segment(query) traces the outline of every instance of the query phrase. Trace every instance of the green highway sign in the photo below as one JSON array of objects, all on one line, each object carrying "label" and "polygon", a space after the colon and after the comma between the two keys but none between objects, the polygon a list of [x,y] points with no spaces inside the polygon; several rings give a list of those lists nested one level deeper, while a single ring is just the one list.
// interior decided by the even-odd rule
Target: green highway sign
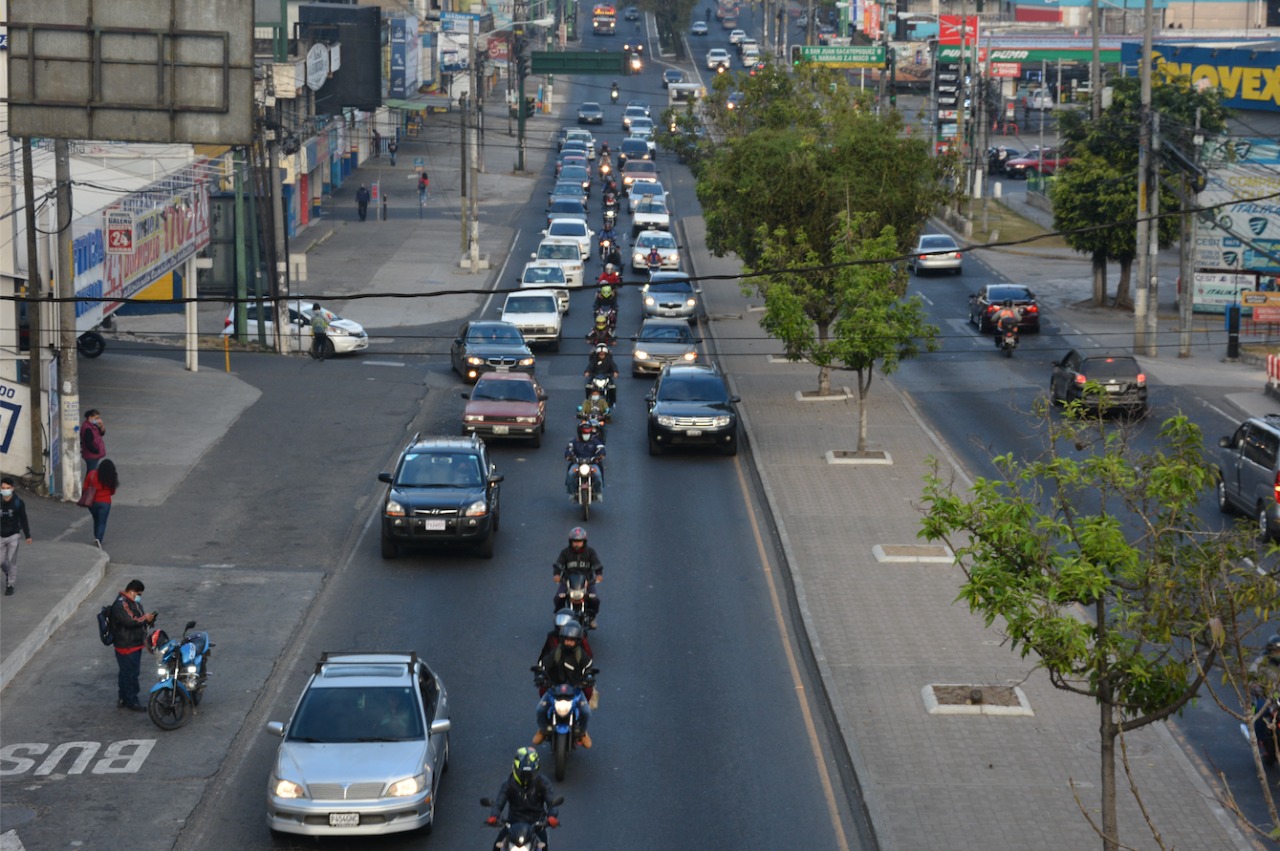
[{"label": "green highway sign", "polygon": [[560,52],[531,50],[531,64],[530,69],[532,74],[597,74],[620,75],[625,74],[628,56],[627,51],[570,51]]},{"label": "green highway sign", "polygon": [[802,60],[809,63],[835,67],[858,68],[885,68],[886,51],[884,45],[867,45],[865,46],[800,46]]}]

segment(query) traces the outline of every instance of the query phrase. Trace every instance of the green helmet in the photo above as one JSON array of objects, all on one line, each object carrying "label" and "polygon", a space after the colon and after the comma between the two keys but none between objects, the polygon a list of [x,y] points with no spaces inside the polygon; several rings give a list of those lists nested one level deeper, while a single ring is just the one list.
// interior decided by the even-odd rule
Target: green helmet
[{"label": "green helmet", "polygon": [[600,288],[600,295],[605,298],[611,298],[613,295],[613,289],[611,285],[606,285]]},{"label": "green helmet", "polygon": [[514,757],[513,778],[522,785],[529,785],[537,775],[541,764],[538,752],[532,747],[520,747]]}]

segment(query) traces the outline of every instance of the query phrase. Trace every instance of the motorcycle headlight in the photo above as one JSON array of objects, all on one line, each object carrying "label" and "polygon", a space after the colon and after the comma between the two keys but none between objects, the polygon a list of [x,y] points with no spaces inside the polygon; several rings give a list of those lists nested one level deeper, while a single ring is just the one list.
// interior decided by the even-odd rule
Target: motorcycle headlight
[{"label": "motorcycle headlight", "polygon": [[589,475],[591,470],[590,465],[586,463],[579,464],[578,471],[579,475],[584,476],[584,477]]},{"label": "motorcycle headlight", "polygon": [[485,516],[488,512],[487,505],[484,500],[479,500],[467,506],[464,511],[464,516],[470,517]]},{"label": "motorcycle headlight", "polygon": [[585,591],[582,589],[571,589],[569,592],[569,598],[575,602],[582,600],[585,595]]},{"label": "motorcycle headlight", "polygon": [[393,783],[387,788],[387,797],[403,797],[413,795],[425,788],[425,782],[426,778],[425,774],[420,774],[413,777],[397,781]]},{"label": "motorcycle headlight", "polygon": [[643,360],[648,360],[650,357],[648,353],[643,350],[637,349],[633,354],[634,359]]},{"label": "motorcycle headlight", "polygon": [[554,702],[554,709],[556,714],[562,716],[570,714],[573,705],[573,701],[569,699],[556,699]]},{"label": "motorcycle headlight", "polygon": [[306,797],[306,792],[302,786],[291,781],[278,778],[274,778],[273,791],[277,797],[292,799],[298,799]]},{"label": "motorcycle headlight", "polygon": [[657,418],[657,421],[660,426],[668,428],[674,426],[674,417],[663,415]]},{"label": "motorcycle headlight", "polygon": [[383,513],[388,516],[404,517],[406,513],[404,507],[399,503],[393,499],[387,499]]},{"label": "motorcycle headlight", "polygon": [[522,367],[532,367],[534,364],[534,357],[530,356],[531,357],[524,358],[519,361],[518,365]]},{"label": "motorcycle headlight", "polygon": [[159,665],[156,672],[159,679],[167,679],[169,675],[169,672],[167,667],[163,665]]},{"label": "motorcycle headlight", "polygon": [[198,673],[198,665],[190,664],[185,667],[185,672],[189,674],[194,674]]}]

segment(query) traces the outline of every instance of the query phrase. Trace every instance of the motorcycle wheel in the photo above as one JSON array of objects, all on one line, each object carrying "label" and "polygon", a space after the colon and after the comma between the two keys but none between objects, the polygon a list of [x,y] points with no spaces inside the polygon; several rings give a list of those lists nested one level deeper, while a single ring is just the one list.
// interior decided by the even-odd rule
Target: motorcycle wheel
[{"label": "motorcycle wheel", "polygon": [[1011,358],[1013,351],[1013,346],[1003,346],[1003,352],[1006,357]]},{"label": "motorcycle wheel", "polygon": [[148,704],[148,715],[156,726],[163,730],[168,731],[176,730],[185,724],[192,712],[192,704],[184,693],[176,689],[165,689],[151,693]]},{"label": "motorcycle wheel", "polygon": [[583,486],[579,491],[578,500],[581,506],[582,512],[582,517],[584,521],[589,520],[591,497],[591,492],[589,486]]},{"label": "motorcycle wheel", "polygon": [[569,734],[556,733],[553,741],[554,775],[557,782],[562,782],[565,776],[570,742],[569,738]]}]

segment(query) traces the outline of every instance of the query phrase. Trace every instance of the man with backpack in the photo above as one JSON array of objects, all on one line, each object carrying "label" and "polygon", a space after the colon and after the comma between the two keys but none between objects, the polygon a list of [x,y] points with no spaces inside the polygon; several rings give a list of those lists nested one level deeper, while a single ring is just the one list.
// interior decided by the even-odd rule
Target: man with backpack
[{"label": "man with backpack", "polygon": [[144,582],[134,578],[118,595],[110,610],[110,628],[114,639],[115,655],[118,667],[118,707],[136,711],[145,711],[146,707],[139,702],[141,654],[149,625],[153,625],[157,616],[155,612],[145,613],[139,596],[145,591]]}]

